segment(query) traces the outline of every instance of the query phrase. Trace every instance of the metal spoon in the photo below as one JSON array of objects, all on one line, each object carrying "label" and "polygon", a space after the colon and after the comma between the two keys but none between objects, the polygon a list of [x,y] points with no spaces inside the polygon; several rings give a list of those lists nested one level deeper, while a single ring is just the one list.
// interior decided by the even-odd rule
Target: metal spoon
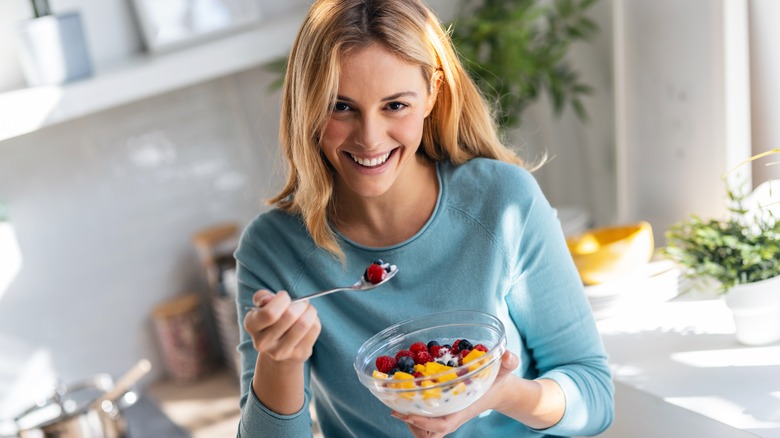
[{"label": "metal spoon", "polygon": [[[387,282],[397,274],[398,270],[397,265],[390,265],[387,274],[383,280],[375,284],[368,281],[363,277],[352,286],[346,287],[341,287],[325,290],[295,298],[291,301],[294,302],[306,299],[311,299],[322,296],[341,291],[367,291],[375,288]],[[254,306],[245,306],[246,312],[260,307]]]}]

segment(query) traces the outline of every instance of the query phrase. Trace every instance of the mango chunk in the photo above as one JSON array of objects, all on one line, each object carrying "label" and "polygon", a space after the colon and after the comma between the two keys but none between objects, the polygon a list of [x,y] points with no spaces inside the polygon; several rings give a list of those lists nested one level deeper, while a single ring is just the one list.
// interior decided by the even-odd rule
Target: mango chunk
[{"label": "mango chunk", "polygon": [[484,351],[473,349],[463,358],[463,364],[467,364],[471,362],[484,355],[485,353]]},{"label": "mango chunk", "polygon": [[412,389],[416,387],[413,381],[410,380],[415,379],[413,375],[399,371],[393,375],[393,381],[399,381],[398,383],[394,383],[390,384],[390,387],[400,389]]}]

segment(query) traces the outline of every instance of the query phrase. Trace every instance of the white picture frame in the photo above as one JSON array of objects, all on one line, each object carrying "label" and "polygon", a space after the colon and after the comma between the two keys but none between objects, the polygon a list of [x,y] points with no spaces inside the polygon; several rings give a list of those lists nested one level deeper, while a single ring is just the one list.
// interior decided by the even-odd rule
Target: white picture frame
[{"label": "white picture frame", "polygon": [[257,23],[262,16],[255,0],[132,0],[133,5],[146,49],[152,53],[158,53],[187,46],[223,35]]}]

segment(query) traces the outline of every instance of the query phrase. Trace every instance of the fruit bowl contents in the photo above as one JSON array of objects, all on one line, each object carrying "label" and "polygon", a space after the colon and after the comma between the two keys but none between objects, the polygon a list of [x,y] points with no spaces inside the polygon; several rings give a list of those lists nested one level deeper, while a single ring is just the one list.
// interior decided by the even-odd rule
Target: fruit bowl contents
[{"label": "fruit bowl contents", "polygon": [[491,315],[475,311],[449,311],[418,317],[391,326],[372,337],[363,344],[356,355],[354,366],[360,382],[388,407],[402,414],[412,414],[432,417],[446,415],[462,410],[472,404],[484,394],[496,378],[506,346],[505,330],[501,321]]}]

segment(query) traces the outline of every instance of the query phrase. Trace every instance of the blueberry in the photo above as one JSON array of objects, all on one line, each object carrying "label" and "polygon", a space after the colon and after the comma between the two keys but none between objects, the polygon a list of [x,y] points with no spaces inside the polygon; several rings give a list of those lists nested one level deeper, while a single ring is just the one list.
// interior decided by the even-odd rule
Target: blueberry
[{"label": "blueberry", "polygon": [[450,350],[452,349],[452,346],[449,344],[445,344],[441,347],[444,347]]},{"label": "blueberry", "polygon": [[384,264],[383,260],[379,259],[377,259],[373,261],[372,264],[376,264],[380,266],[382,266]]},{"label": "blueberry", "polygon": [[459,341],[458,346],[459,351],[469,350],[473,350],[473,345],[468,341],[464,339]]},{"label": "blueberry", "polygon": [[398,369],[403,372],[410,374],[412,374],[414,370],[414,365],[415,365],[414,361],[411,357],[407,356],[403,356],[397,360],[397,365]]},{"label": "blueberry", "polygon": [[453,367],[457,367],[458,365],[457,361],[453,360],[450,360],[447,364],[447,366]]},{"label": "blueberry", "polygon": [[429,342],[428,341],[427,348],[430,350],[433,346],[437,346],[440,344],[437,341],[433,340]]},{"label": "blueberry", "polygon": [[400,371],[398,367],[396,367],[387,373],[390,376],[394,375],[396,372]]}]

